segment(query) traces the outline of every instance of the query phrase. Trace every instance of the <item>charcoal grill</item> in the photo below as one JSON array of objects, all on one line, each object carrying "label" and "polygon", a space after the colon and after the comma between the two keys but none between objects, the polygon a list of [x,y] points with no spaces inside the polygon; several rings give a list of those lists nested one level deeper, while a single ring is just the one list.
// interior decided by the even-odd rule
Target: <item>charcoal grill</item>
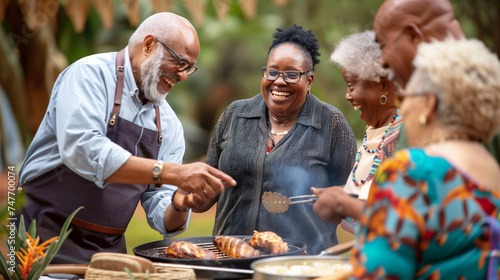
[{"label": "charcoal grill", "polygon": [[[300,241],[285,239],[282,240],[288,243],[289,251],[282,254],[267,254],[263,251],[261,256],[257,257],[235,259],[228,256],[216,248],[213,244],[213,240],[214,236],[197,237],[178,238],[155,241],[138,246],[133,249],[134,254],[140,256],[144,257],[152,261],[157,262],[191,265],[228,268],[245,269],[250,269],[250,266],[253,261],[269,257],[296,255],[306,255],[306,244]],[[165,249],[171,244],[177,241],[184,241],[191,242],[205,249],[212,251],[217,255],[218,259],[190,259],[168,258],[165,253]],[[248,278],[248,274],[241,275],[237,275],[225,272],[209,271],[197,270],[195,269],[197,276],[213,278],[214,279],[224,279]],[[236,237],[248,242],[252,236],[236,235],[230,235]]]}]

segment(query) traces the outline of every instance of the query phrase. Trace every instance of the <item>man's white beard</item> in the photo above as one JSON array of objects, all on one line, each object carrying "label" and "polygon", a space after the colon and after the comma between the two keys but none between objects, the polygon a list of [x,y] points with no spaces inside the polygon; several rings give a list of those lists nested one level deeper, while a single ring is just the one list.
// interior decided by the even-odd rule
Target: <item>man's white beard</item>
[{"label": "man's white beard", "polygon": [[162,80],[162,76],[166,76],[175,82],[178,80],[172,73],[165,72],[160,69],[164,52],[158,47],[155,52],[141,64],[141,86],[144,92],[145,97],[149,100],[155,101],[159,101],[164,100],[169,92],[162,91],[161,93],[158,89],[158,85],[161,78]]}]

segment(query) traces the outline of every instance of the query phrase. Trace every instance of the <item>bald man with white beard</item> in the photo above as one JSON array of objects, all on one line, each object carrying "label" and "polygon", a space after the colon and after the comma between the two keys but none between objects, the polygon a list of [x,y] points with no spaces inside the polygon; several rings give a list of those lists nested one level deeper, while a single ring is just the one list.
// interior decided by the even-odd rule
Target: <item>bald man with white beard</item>
[{"label": "bald man with white beard", "polygon": [[226,188],[237,184],[229,175],[201,162],[182,164],[185,146],[182,124],[165,99],[174,86],[196,71],[195,63],[200,50],[197,32],[187,19],[171,13],[158,13],[147,18],[130,37],[128,45],[122,51],[92,55],[81,59],[71,65],[62,72],[55,83],[46,114],[30,146],[20,171],[18,193],[25,193],[27,203],[20,212],[28,224],[36,219],[37,232],[42,242],[58,234],[63,223],[70,213],[80,206],[85,206],[72,221],[72,232],[61,248],[56,262],[88,262],[94,253],[102,251],[127,253],[123,234],[139,201],[145,210],[150,225],[166,237],[172,237],[184,231],[188,226],[192,207],[205,200],[215,197]]}]

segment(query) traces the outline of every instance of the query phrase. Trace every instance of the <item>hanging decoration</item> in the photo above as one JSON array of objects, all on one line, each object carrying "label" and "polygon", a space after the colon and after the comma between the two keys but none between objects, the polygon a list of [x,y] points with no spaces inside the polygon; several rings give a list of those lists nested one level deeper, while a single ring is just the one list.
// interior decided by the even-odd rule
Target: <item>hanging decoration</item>
[{"label": "hanging decoration", "polygon": [[[30,30],[35,31],[49,22],[55,23],[56,18],[59,7],[61,5],[71,21],[75,32],[80,33],[84,30],[91,6],[95,8],[102,23],[104,29],[112,29],[114,22],[115,4],[115,0],[15,0],[20,8],[26,23],[26,27]],[[207,5],[211,1],[217,16],[220,21],[224,21],[227,17],[230,11],[232,5],[239,5],[245,18],[249,20],[255,19],[257,14],[257,6],[259,0],[183,0],[184,5],[191,17],[193,24],[200,27],[203,23]],[[136,27],[140,24],[140,6],[139,0],[120,0],[131,26]],[[171,11],[174,0],[148,0],[155,13]],[[0,0],[0,22],[5,21],[6,11],[8,6],[12,0]],[[273,4],[277,6],[282,6],[287,4],[290,0],[272,0]]]},{"label": "hanging decoration", "polygon": [[170,12],[171,7],[173,2],[173,0],[151,0],[151,3],[153,7],[154,13],[166,12]]},{"label": "hanging decoration", "polygon": [[92,2],[100,18],[104,28],[106,29],[110,29],[113,25],[114,15],[114,11],[113,0],[92,0]]},{"label": "hanging decoration", "polygon": [[[55,23],[56,17],[59,7],[59,0],[43,0],[37,1],[21,0],[17,0],[17,3],[23,15],[26,26],[30,31],[37,31],[49,23]],[[0,22],[5,20],[6,10],[10,0],[0,0]]]},{"label": "hanging decoration", "polygon": [[8,6],[9,0],[2,0],[4,1],[0,1],[0,22],[4,20],[5,16],[6,7]]},{"label": "hanging decoration", "polygon": [[131,26],[136,27],[139,25],[140,19],[139,8],[139,4],[138,0],[123,0],[121,1],[125,8],[127,13],[127,17]]},{"label": "hanging decoration", "polygon": [[224,21],[227,17],[227,15],[230,9],[230,1],[232,0],[213,0],[213,4],[218,18],[220,21]]},{"label": "hanging decoration", "polygon": [[23,15],[28,29],[34,31],[38,30],[37,29],[35,23],[34,17],[36,6],[36,1],[17,0],[18,4]]},{"label": "hanging decoration", "polygon": [[84,30],[89,11],[89,0],[63,0],[62,3],[64,9],[71,21],[75,30],[75,32],[80,33]]},{"label": "hanging decoration", "polygon": [[256,16],[257,4],[258,0],[240,0],[238,1],[244,14],[245,18],[250,20],[255,18]]},{"label": "hanging decoration", "polygon": [[289,1],[287,0],[273,0],[273,3],[277,6],[283,6]]},{"label": "hanging decoration", "polygon": [[207,1],[208,0],[184,0],[184,3],[193,19],[193,24],[197,26],[201,26],[203,22],[206,7]]}]

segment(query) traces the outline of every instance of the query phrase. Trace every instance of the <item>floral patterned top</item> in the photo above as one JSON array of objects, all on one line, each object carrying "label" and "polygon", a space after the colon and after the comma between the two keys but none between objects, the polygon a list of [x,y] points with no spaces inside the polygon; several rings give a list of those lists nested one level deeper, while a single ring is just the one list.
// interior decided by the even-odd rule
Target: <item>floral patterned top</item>
[{"label": "floral patterned top", "polygon": [[498,279],[498,258],[492,257],[492,250],[499,248],[499,220],[500,194],[486,189],[467,177],[465,173],[458,170],[444,158],[429,155],[422,149],[407,149],[396,153],[394,157],[385,161],[378,169],[367,200],[367,206],[363,211],[356,244],[351,253],[351,262],[354,266],[352,279]]}]

